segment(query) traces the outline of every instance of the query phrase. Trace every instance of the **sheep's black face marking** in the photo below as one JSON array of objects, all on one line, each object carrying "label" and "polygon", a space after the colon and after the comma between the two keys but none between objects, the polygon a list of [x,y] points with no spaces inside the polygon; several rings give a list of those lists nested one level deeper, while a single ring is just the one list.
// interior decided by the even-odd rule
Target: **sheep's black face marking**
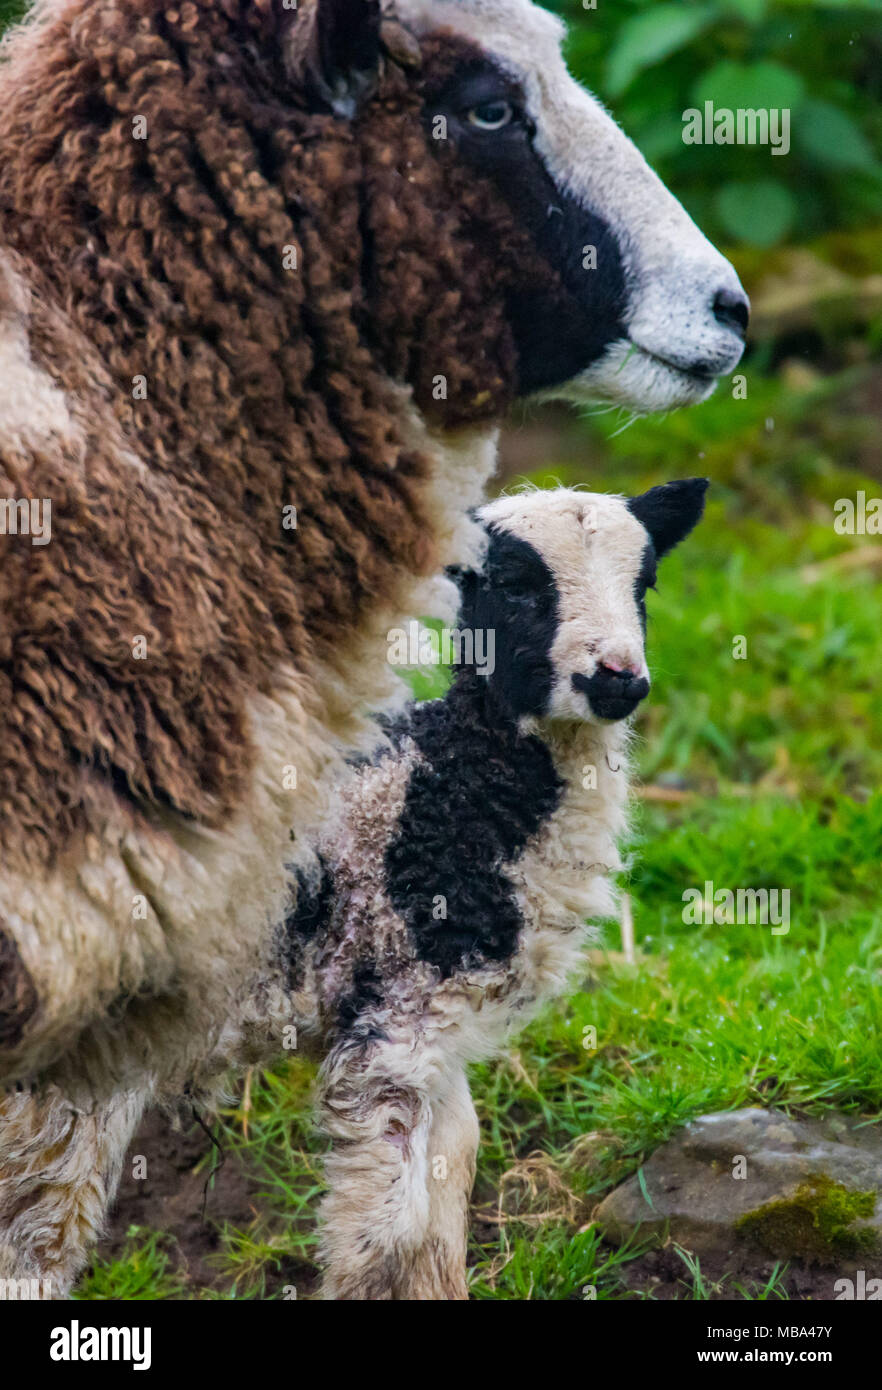
[{"label": "sheep's black face marking", "polygon": [[446,979],[456,971],[507,960],[515,953],[522,922],[513,886],[501,866],[514,860],[559,804],[562,787],[547,748],[538,738],[520,736],[516,724],[502,715],[483,676],[465,670],[445,698],[416,708],[411,733],[422,756],[411,777],[396,833],[385,855],[386,888],[390,901],[411,932],[419,958],[433,964]]},{"label": "sheep's black face marking", "polygon": [[546,713],[554,680],[550,655],[558,623],[558,594],[552,572],[532,545],[510,533],[492,528],[483,573],[470,572],[462,580],[461,626],[477,631],[495,633],[495,668],[488,681],[495,696],[513,718]]},{"label": "sheep's black face marking", "polygon": [[524,95],[518,83],[490,60],[475,60],[461,69],[441,93],[431,100],[425,112],[429,126],[441,115],[459,158],[495,185],[529,233],[537,249],[559,279],[555,293],[530,281],[510,291],[507,310],[518,354],[518,394],[525,395],[569,381],[597,360],[612,343],[625,337],[626,286],[620,246],[606,222],[556,186],[533,142],[534,128],[525,108]]}]

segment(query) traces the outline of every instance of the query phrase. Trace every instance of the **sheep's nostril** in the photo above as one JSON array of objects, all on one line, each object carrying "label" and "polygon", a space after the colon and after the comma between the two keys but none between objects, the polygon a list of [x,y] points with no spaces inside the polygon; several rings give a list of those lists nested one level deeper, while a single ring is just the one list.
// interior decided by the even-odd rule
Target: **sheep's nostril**
[{"label": "sheep's nostril", "polygon": [[717,292],[713,302],[713,313],[716,320],[722,326],[732,329],[743,339],[746,335],[749,319],[750,302],[743,293],[725,289]]}]

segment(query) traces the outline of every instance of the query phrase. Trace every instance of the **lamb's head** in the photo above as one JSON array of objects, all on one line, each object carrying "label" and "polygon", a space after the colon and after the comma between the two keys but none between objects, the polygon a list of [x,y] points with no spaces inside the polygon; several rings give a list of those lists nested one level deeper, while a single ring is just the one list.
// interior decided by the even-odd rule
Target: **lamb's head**
[{"label": "lamb's head", "polygon": [[461,627],[474,630],[474,646],[494,655],[484,677],[503,707],[514,717],[599,722],[617,721],[630,715],[651,689],[645,654],[646,617],[645,592],[655,585],[657,562],[691,531],[702,515],[707,481],[700,478],[671,482],[631,499],[561,488],[500,498],[480,510],[489,537],[483,570],[459,576],[463,595]]},{"label": "lamb's head", "polygon": [[[601,105],[570,76],[561,56],[562,23],[529,0],[315,0],[314,18],[324,73],[318,84],[340,118],[376,122],[378,100],[388,122],[397,107],[407,118],[409,132],[386,130],[386,145],[411,146],[406,159],[385,150],[386,168],[398,170],[372,239],[393,242],[396,222],[416,246],[425,214],[432,211],[435,238],[418,252],[441,270],[430,320],[416,321],[424,265],[398,275],[395,317],[389,318],[389,288],[381,262],[374,267],[373,285],[382,289],[378,320],[386,324],[396,369],[408,373],[421,405],[450,420],[495,410],[514,394],[614,401],[644,412],[704,400],[719,376],[733,370],[741,356],[749,306],[734,270],[708,242]],[[413,152],[416,121],[431,161],[441,169],[442,183],[434,189]],[[458,339],[445,322],[445,298],[462,326]],[[461,391],[456,360],[474,358]],[[421,202],[416,208],[409,184],[417,183]]]}]

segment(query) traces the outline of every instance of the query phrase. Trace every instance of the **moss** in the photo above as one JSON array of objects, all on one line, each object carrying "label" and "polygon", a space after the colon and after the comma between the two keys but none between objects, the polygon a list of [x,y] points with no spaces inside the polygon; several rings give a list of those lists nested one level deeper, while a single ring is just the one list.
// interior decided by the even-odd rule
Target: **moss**
[{"label": "moss", "polygon": [[850,1190],[825,1175],[816,1175],[804,1182],[789,1196],[771,1201],[737,1219],[736,1230],[753,1239],[776,1257],[798,1257],[809,1263],[824,1263],[841,1256],[854,1256],[876,1248],[876,1232],[865,1227],[854,1227],[855,1221],[873,1216],[877,1193]]}]

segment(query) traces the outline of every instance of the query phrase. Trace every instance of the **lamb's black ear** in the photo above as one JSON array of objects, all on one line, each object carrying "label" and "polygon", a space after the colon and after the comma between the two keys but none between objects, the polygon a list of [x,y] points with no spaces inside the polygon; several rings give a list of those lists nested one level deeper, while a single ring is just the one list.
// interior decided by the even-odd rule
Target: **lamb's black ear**
[{"label": "lamb's black ear", "polygon": [[286,58],[286,66],[290,76],[303,89],[304,95],[328,107],[338,116],[351,119],[375,88],[379,70],[381,50],[381,21],[380,0],[314,0],[313,6],[293,25],[290,33]]},{"label": "lamb's black ear", "polygon": [[705,496],[709,483],[704,477],[669,482],[628,500],[628,507],[649,533],[659,559],[666,554],[688,535],[701,518],[704,510]]}]

